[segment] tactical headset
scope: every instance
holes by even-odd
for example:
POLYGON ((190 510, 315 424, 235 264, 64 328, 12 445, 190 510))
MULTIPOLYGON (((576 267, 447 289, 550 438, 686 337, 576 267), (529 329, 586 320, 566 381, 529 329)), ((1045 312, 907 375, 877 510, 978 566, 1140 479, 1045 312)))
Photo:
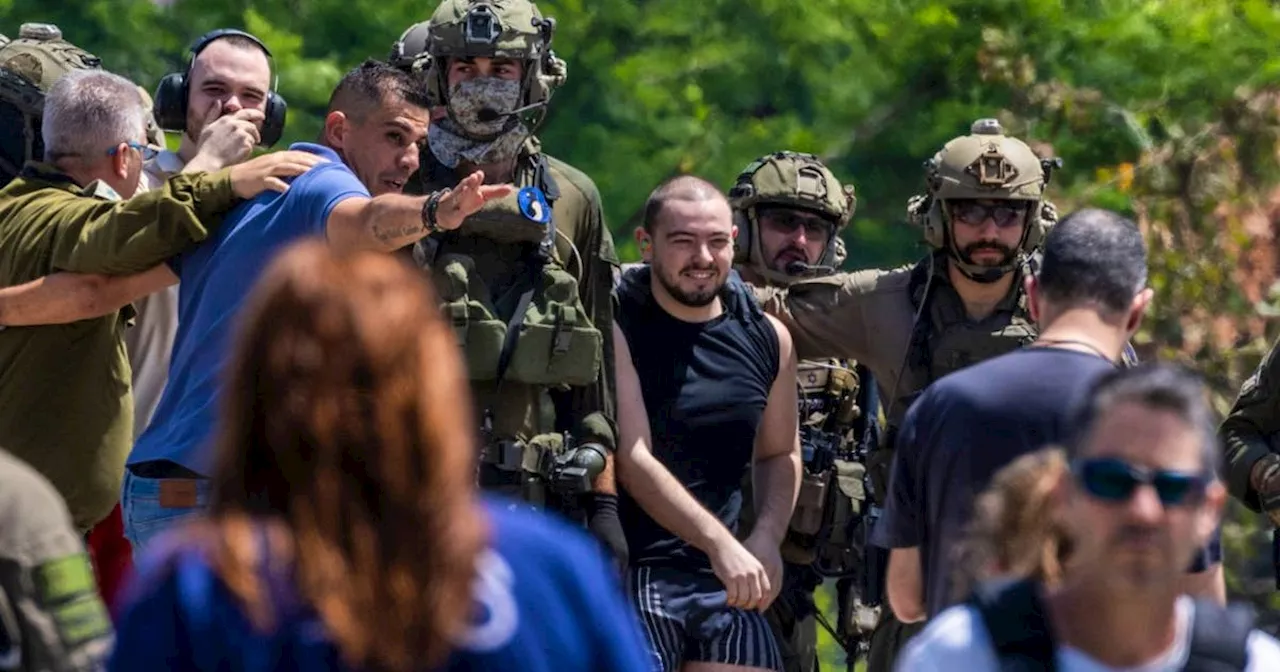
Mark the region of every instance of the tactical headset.
MULTIPOLYGON (((210 43, 225 37, 238 36, 252 41, 271 59, 272 53, 260 39, 246 32, 236 29, 223 28, 208 32, 195 41, 189 49, 190 57, 184 72, 167 74, 158 84, 154 97, 153 114, 160 128, 171 131, 185 131, 188 112, 189 94, 189 77, 194 60, 210 43)), ((277 82, 273 81, 271 88, 267 93, 259 145, 265 147, 272 147, 282 136, 286 119, 287 103, 275 90, 277 82)))

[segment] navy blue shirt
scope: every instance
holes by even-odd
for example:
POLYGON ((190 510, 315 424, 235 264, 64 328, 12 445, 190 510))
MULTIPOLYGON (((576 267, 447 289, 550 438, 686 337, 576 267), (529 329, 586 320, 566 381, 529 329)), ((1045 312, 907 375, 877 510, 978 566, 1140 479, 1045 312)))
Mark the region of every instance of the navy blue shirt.
MULTIPOLYGON (((626 337, 638 377, 650 423, 652 453, 699 502, 736 535, 741 506, 743 477, 752 461, 756 436, 779 368, 780 348, 776 331, 756 303, 748 287, 734 274, 719 295, 724 307, 723 314, 705 323, 690 323, 673 318, 651 296, 649 267, 642 267, 627 273, 619 284, 617 322, 626 337)), ((712 573, 709 557, 663 528, 623 491, 620 497, 619 514, 628 543, 632 564, 666 565, 701 573, 712 573)))
MULTIPOLYGON (((580 530, 548 515, 509 509, 502 500, 490 499, 486 505, 493 545, 479 560, 479 574, 474 592, 476 620, 463 637, 445 670, 467 671, 592 672, 598 671, 649 672, 649 659, 637 617, 626 600, 615 571, 596 542, 580 530)), ((131 587, 120 618, 110 670, 176 670, 234 672, 281 672, 287 670, 347 670, 324 626, 308 605, 276 615, 277 627, 268 633, 256 631, 200 549, 159 544, 139 562, 137 584, 131 587)), ((274 604, 290 604, 293 593, 288 585, 270 584, 274 604)))
POLYGON ((876 532, 876 544, 892 548, 919 547, 924 578, 924 596, 929 618, 951 605, 953 559, 948 555, 961 539, 970 520, 974 499, 985 489, 996 472, 1021 456, 1069 438, 1071 417, 1093 384, 1116 366, 1096 355, 1052 347, 1028 347, 982 362, 939 379, 927 389, 908 410, 896 443, 887 510, 876 532))

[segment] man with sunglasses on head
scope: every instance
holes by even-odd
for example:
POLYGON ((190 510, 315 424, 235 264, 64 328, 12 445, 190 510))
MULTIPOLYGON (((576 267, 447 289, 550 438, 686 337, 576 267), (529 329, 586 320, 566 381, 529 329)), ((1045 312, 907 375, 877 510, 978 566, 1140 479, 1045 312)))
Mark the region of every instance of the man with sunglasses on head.
MULTIPOLYGON (((45 101, 41 130, 45 162, 28 162, 19 177, 0 190, 0 285, 18 285, 60 271, 130 277, 122 283, 135 289, 146 286, 150 269, 206 238, 234 206, 267 190, 285 190, 283 179, 301 174, 319 161, 313 155, 297 152, 277 152, 217 172, 176 175, 157 188, 124 200, 138 190, 144 163, 156 150, 146 144, 147 110, 134 83, 103 70, 76 70, 62 76, 51 88, 45 101)), ((0 335, 0 444, 44 474, 65 498, 77 528, 83 532, 108 515, 119 498, 125 461, 133 435, 130 369, 121 338, 134 310, 123 302, 96 317, 63 324, 5 328, 0 335)))
MULTIPOLYGON (((996 119, 980 119, 972 125, 969 134, 949 140, 926 164, 926 192, 908 201, 908 220, 922 227, 925 240, 933 250, 913 266, 890 270, 868 270, 811 278, 780 288, 757 289, 766 311, 784 321, 793 336, 801 359, 833 357, 858 361, 875 375, 888 429, 866 462, 872 516, 884 506, 893 447, 906 410, 926 387, 947 374, 1025 346, 1037 336, 1022 286, 1038 248, 1057 215, 1044 194, 1057 160, 1042 159, 1023 141, 1006 135, 996 119)), ((902 644, 922 626, 897 622, 891 610, 882 608, 870 645, 868 672, 888 672, 902 644)), ((874 570, 887 562, 887 550, 869 545, 865 560, 874 570)), ((882 595, 864 595, 873 604, 883 604, 882 595)))
POLYGON ((1253 628, 1252 613, 1180 595, 1179 580, 1187 563, 1214 533, 1227 494, 1217 475, 1219 452, 1206 391, 1197 377, 1171 365, 1151 365, 1108 373, 1094 383, 1068 425, 1074 430, 1065 443, 1071 468, 1054 489, 1054 518, 1067 538, 1070 551, 1069 568, 1061 583, 1051 588, 1015 577, 980 585, 970 602, 944 610, 907 648, 900 669, 915 672, 958 670, 1053 669, 1062 672, 1225 670, 1259 671, 1280 669, 1280 642, 1253 628))
MULTIPOLYGON (((1064 440, 1073 426, 1071 413, 1095 381, 1118 368, 1126 344, 1139 327, 1153 293, 1147 286, 1147 256, 1144 238, 1135 223, 1107 210, 1085 209, 1063 220, 1046 235, 1041 268, 1025 282, 1030 314, 1039 326, 1039 337, 1027 347, 956 372, 932 384, 908 410, 896 447, 882 541, 891 548, 887 582, 889 603, 898 619, 909 624, 935 616, 952 603, 951 556, 972 516, 974 497, 985 489, 996 472, 1023 455, 1064 440)), ((1215 593, 1199 583, 1216 575, 1206 570, 1222 560, 1216 543, 1193 563, 1202 574, 1196 582, 1180 582, 1180 590, 1215 593)))

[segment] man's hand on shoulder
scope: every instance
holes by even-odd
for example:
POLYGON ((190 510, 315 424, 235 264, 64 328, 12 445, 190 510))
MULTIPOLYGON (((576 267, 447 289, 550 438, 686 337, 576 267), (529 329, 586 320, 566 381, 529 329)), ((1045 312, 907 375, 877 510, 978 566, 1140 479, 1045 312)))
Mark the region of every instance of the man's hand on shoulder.
POLYGON ((436 212, 436 227, 442 230, 454 230, 461 226, 465 218, 480 210, 488 201, 508 196, 515 190, 512 184, 484 185, 484 171, 476 171, 462 180, 455 188, 440 197, 436 212))
POLYGON ((233 191, 238 197, 248 200, 267 190, 282 192, 287 191, 288 185, 282 178, 295 177, 328 160, 313 153, 294 150, 287 150, 266 154, 229 168, 233 191))

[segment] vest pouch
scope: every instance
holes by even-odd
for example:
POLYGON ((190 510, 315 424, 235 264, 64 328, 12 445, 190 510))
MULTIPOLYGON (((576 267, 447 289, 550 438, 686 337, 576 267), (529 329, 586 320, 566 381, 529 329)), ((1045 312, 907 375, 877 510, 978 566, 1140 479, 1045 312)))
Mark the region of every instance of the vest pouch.
POLYGON ((833 487, 828 488, 825 509, 828 518, 824 521, 828 530, 817 553, 821 564, 827 572, 846 573, 859 566, 859 559, 863 553, 865 530, 862 515, 865 493, 862 482, 864 467, 858 463, 841 460, 836 460, 831 480, 833 487))
POLYGON ((542 291, 536 292, 528 307, 507 373, 508 379, 531 385, 548 386, 585 386, 596 382, 602 364, 603 350, 603 337, 590 321, 579 299, 577 280, 553 260, 543 266, 541 277, 542 291))
POLYGON ((488 381, 496 378, 498 362, 506 332, 506 323, 495 316, 496 312, 489 300, 488 288, 475 270, 474 262, 468 255, 446 254, 440 257, 432 268, 433 281, 440 298, 442 314, 452 327, 463 353, 470 379, 476 381, 488 381))
POLYGON ((797 499, 789 526, 792 531, 804 535, 816 535, 820 530, 822 525, 829 479, 829 472, 811 473, 806 472, 803 476, 797 499))
POLYGON ((464 236, 476 236, 488 239, 501 244, 540 243, 547 234, 546 225, 526 218, 519 210, 516 192, 506 197, 486 202, 479 211, 466 218, 459 230, 464 236))

